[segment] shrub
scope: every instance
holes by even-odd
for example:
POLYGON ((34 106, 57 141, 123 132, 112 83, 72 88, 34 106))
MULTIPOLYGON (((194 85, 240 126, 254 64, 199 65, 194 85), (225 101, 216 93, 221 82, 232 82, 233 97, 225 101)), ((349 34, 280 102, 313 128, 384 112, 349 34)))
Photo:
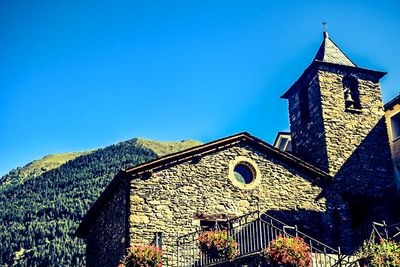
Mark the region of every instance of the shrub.
POLYGON ((306 267, 311 266, 311 251, 310 247, 306 244, 302 238, 296 237, 297 238, 277 236, 279 237, 271 242, 268 247, 264 249, 264 256, 273 264, 280 264, 292 267, 306 267))
POLYGON ((362 266, 381 267, 400 267, 400 244, 395 242, 384 239, 380 239, 379 243, 372 243, 364 242, 364 243, 357 255, 362 266))
POLYGON ((157 248, 153 246, 141 246, 133 246, 127 249, 127 253, 121 261, 118 267, 162 267, 162 251, 157 248))
POLYGON ((220 231, 206 231, 201 233, 198 240, 199 244, 199 248, 203 251, 209 254, 210 257, 225 257, 230 260, 232 260, 239 254, 238 245, 232 237, 228 235, 227 230, 222 230, 220 231))

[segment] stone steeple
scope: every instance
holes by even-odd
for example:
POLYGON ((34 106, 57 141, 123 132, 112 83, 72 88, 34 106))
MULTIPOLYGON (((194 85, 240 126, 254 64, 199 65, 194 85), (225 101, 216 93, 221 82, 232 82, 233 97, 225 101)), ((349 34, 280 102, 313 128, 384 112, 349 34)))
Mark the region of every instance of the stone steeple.
POLYGON ((329 37, 327 32, 324 32, 324 39, 314 59, 301 76, 282 97, 289 100, 289 111, 292 142, 292 153, 327 172, 333 176, 343 191, 360 192, 364 193, 370 189, 375 190, 383 187, 375 185, 379 180, 386 185, 390 184, 391 168, 390 150, 388 144, 386 126, 383 119, 384 114, 379 81, 386 73, 362 68, 353 63, 329 37))
POLYGON ((357 67, 355 63, 350 60, 344 53, 329 37, 328 32, 324 31, 323 34, 324 38, 322 43, 318 50, 318 51, 314 59, 314 61, 318 61, 335 64, 348 66, 357 67))

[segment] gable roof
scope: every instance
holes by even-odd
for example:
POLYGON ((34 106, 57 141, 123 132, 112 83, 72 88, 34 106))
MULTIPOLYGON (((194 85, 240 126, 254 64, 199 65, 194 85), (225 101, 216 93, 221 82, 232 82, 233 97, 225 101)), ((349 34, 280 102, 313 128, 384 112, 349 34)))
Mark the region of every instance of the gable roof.
POLYGON ((278 149, 258 138, 257 138, 246 132, 242 132, 237 134, 194 147, 175 153, 141 164, 129 169, 123 171, 128 175, 133 176, 147 172, 160 169, 172 164, 176 164, 185 161, 189 160, 196 156, 200 156, 212 152, 216 149, 245 142, 256 147, 265 153, 283 161, 289 165, 298 169, 305 173, 314 177, 325 178, 332 178, 329 174, 293 155, 282 151, 278 149))
POLYGON ((192 160, 203 155, 209 154, 227 147, 242 143, 248 144, 258 149, 262 152, 275 158, 294 168, 300 172, 316 179, 324 179, 329 181, 333 178, 329 174, 291 154, 282 151, 265 142, 260 139, 253 136, 246 132, 242 132, 231 136, 220 139, 201 145, 190 148, 182 151, 167 155, 151 161, 141 164, 129 169, 120 171, 109 184, 85 215, 81 223, 75 233, 76 236, 85 237, 88 227, 106 202, 110 198, 121 183, 134 177, 146 179, 146 174, 151 174, 151 172, 163 169, 173 165, 192 160))

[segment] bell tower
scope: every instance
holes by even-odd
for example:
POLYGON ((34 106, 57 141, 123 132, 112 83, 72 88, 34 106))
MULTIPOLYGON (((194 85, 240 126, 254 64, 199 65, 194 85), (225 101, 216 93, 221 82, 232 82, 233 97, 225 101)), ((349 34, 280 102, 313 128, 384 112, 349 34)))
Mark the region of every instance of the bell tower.
POLYGON ((323 32, 323 41, 313 61, 300 77, 281 98, 288 99, 293 154, 332 175, 339 191, 365 195, 367 191, 374 195, 380 195, 383 191, 391 186, 393 181, 392 166, 386 126, 384 119, 384 112, 379 80, 387 73, 359 67, 345 55, 342 51, 330 38, 327 32, 323 32))

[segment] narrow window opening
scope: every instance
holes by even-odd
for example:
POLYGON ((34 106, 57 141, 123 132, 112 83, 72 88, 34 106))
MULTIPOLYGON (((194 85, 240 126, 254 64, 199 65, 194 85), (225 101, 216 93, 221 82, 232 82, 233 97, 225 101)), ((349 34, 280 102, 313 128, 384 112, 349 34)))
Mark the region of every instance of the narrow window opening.
POLYGON ((337 209, 334 209, 332 213, 332 233, 331 235, 333 243, 332 241, 332 243, 338 246, 340 245, 340 243, 341 239, 339 234, 337 234, 342 232, 341 228, 342 222, 339 212, 337 209))
POLYGON ((157 247, 158 249, 162 250, 162 232, 157 232, 154 234, 154 238, 153 239, 151 243, 150 241, 150 245, 153 246, 157 247))
POLYGON ((285 151, 287 152, 291 152, 292 150, 292 145, 291 140, 288 140, 288 141, 285 151))
POLYGON ((358 80, 354 77, 345 77, 343 80, 344 97, 345 101, 346 109, 361 109, 358 80))
POLYGON ((280 143, 279 145, 279 149, 283 151, 285 151, 286 148, 289 141, 287 138, 282 138, 280 143))
POLYGON ((400 112, 390 118, 390 122, 392 130, 392 136, 393 140, 398 139, 396 138, 400 137, 400 112))
POLYGON ((309 106, 309 99, 308 92, 307 88, 301 88, 299 94, 299 99, 300 117, 302 124, 307 123, 310 121, 309 106))
POLYGON ((290 138, 282 137, 281 137, 278 142, 277 141, 276 148, 277 146, 279 150, 287 152, 291 152, 292 151, 292 147, 290 138))

